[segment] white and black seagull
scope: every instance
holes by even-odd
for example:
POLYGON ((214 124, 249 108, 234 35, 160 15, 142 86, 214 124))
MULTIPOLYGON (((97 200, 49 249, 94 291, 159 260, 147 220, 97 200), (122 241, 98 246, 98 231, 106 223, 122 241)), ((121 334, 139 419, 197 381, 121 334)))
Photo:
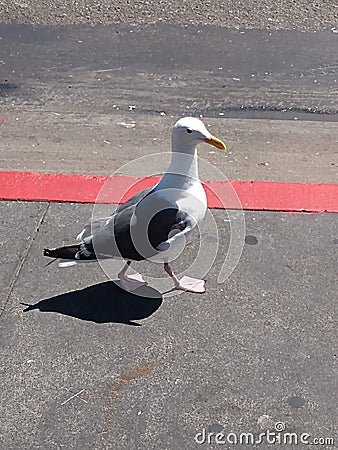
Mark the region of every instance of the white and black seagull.
POLYGON ((108 258, 123 258, 126 262, 118 277, 123 288, 132 291, 146 283, 140 274, 125 275, 132 261, 151 260, 161 261, 167 274, 172 278, 175 288, 191 292, 201 293, 205 292, 204 281, 186 276, 180 280, 176 277, 169 264, 177 255, 177 250, 183 248, 187 237, 204 217, 207 209, 207 201, 205 192, 198 175, 197 145, 203 141, 221 150, 226 150, 225 144, 210 134, 201 120, 186 116, 175 123, 172 132, 172 157, 169 167, 159 182, 153 187, 142 191, 133 196, 124 204, 119 206, 110 217, 93 221, 85 226, 77 238, 80 243, 53 249, 44 249, 44 256, 63 259, 59 265, 64 267, 84 262, 92 262, 108 258))

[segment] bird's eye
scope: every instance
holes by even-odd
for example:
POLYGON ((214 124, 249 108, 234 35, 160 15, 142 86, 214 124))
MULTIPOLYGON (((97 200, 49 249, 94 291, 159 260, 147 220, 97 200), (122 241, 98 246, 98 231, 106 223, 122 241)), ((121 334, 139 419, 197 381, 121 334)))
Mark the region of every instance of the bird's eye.
POLYGON ((192 129, 188 128, 187 127, 187 131, 186 129, 187 133, 192 133, 192 129))

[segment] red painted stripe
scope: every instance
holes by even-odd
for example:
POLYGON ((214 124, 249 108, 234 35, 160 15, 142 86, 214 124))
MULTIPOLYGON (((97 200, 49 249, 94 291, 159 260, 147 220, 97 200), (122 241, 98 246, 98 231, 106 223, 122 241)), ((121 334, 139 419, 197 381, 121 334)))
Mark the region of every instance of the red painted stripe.
MULTIPOLYGON (((107 177, 65 174, 46 174, 26 172, 0 172, 0 200, 68 202, 91 203, 96 202, 100 190, 105 186, 98 200, 99 203, 122 203, 133 194, 145 188, 153 185, 158 181, 157 177, 142 178, 142 179, 124 176, 107 177)), ((256 181, 205 181, 204 184, 207 194, 209 208, 232 209, 263 210, 295 212, 338 212, 338 184, 311 184, 256 181)))

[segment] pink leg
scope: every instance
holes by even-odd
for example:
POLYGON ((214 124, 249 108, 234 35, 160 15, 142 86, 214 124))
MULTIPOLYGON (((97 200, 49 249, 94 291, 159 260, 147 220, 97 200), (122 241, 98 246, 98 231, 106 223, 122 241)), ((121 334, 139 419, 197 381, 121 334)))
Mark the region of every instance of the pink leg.
POLYGON ((164 263, 164 269, 166 272, 172 279, 175 285, 175 288, 189 292, 199 293, 203 293, 205 292, 205 288, 204 286, 205 282, 204 280, 196 279, 191 277, 185 276, 180 280, 176 277, 174 273, 170 267, 168 263, 164 263))
POLYGON ((129 291, 133 291, 140 287, 145 285, 146 283, 143 278, 141 274, 138 273, 127 276, 126 272, 129 267, 131 263, 131 261, 127 261, 126 265, 124 267, 120 272, 118 275, 121 285, 125 290, 129 291))

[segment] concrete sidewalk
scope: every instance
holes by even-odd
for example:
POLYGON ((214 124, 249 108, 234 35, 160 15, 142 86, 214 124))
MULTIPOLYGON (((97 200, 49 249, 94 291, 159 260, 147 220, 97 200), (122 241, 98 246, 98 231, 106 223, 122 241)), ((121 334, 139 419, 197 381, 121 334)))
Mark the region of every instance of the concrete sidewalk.
MULTIPOLYGON (((215 281, 228 246, 229 232, 226 212, 213 211, 221 237, 217 259, 207 278, 207 293, 201 296, 185 293, 170 298, 146 286, 144 298, 124 292, 106 278, 98 266, 88 265, 60 270, 56 264, 47 266, 42 254, 43 247, 71 241, 91 214, 92 205, 0 202, 2 222, 1 295, 1 364, 2 404, 1 447, 8 449, 77 449, 200 448, 193 438, 205 428, 208 432, 251 432, 256 437, 279 422, 285 423, 286 432, 309 433, 312 437, 334 438, 335 412, 335 345, 334 306, 337 289, 336 263, 337 259, 337 216, 333 214, 292 214, 245 212, 247 241, 240 262, 231 277, 221 286, 215 281)), ((175 266, 182 269, 192 258, 197 247, 190 245, 175 266)), ((157 265, 147 263, 136 266, 147 275, 160 273, 157 265)), ((286 448, 306 448, 301 445, 286 448)))

